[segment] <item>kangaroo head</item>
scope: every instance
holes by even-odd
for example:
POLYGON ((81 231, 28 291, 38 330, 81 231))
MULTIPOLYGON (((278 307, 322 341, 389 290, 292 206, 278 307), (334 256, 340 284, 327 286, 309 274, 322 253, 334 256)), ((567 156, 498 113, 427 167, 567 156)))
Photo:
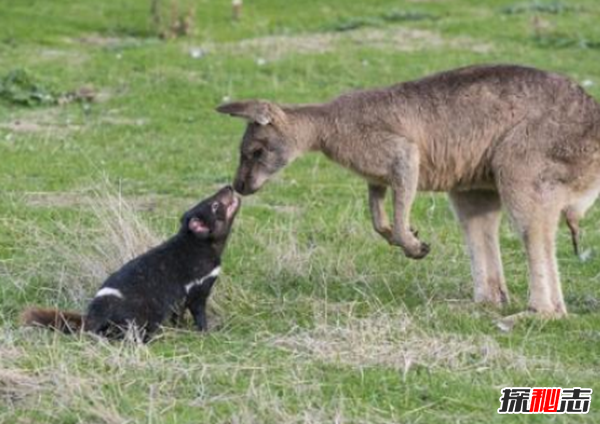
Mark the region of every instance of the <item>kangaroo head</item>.
POLYGON ((289 163, 300 153, 290 117, 279 105, 261 100, 251 100, 224 104, 217 108, 218 112, 246 119, 248 124, 240 145, 240 161, 236 175, 234 185, 235 190, 242 195, 251 194, 259 190, 270 177, 289 163))

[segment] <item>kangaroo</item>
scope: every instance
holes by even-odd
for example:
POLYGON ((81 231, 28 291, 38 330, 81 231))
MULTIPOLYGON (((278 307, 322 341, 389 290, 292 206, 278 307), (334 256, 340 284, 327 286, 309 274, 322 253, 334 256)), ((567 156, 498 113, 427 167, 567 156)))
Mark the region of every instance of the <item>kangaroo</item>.
POLYGON ((561 75, 527 67, 508 65, 492 65, 460 68, 384 88, 350 92, 325 103, 293 106, 258 100, 227 103, 217 107, 218 112, 246 119, 248 124, 241 143, 239 164, 234 187, 242 195, 254 193, 276 172, 307 151, 321 151, 330 159, 362 176, 368 183, 369 205, 374 229, 390 244, 401 247, 408 258, 422 259, 430 252, 429 245, 420 240, 410 224, 411 206, 418 190, 447 192, 467 243, 473 279, 475 301, 501 305, 509 302, 499 247, 499 230, 501 207, 505 208, 524 244, 529 268, 529 292, 528 312, 554 317, 567 315, 555 255, 555 234, 562 215, 567 219, 577 247, 578 222, 600 194, 600 105, 578 85, 561 75), (388 186, 393 194, 393 226, 389 224, 383 206, 388 186))
POLYGON ((234 220, 240 205, 240 201, 231 187, 225 187, 213 196, 204 200, 184 214, 179 232, 164 243, 127 263, 104 282, 89 305, 85 316, 80 313, 33 307, 25 310, 22 316, 23 324, 52 328, 69 334, 83 330, 115 338, 121 338, 129 327, 133 325, 139 330, 144 340, 148 339, 169 316, 176 323, 180 320, 185 310, 189 309, 194 318, 197 328, 202 331, 207 329, 205 307, 211 290, 220 272, 220 258, 225 246, 234 220))

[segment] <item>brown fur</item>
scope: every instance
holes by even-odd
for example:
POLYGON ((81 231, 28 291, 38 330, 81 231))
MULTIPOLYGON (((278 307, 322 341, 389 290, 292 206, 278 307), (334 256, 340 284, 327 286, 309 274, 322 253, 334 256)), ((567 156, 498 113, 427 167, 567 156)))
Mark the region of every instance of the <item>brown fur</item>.
POLYGON ((302 106, 284 106, 257 100, 221 105, 217 111, 247 119, 249 123, 241 145, 241 158, 234 187, 243 195, 257 191, 271 175, 307 151, 320 151, 334 161, 352 170, 367 180, 374 228, 391 244, 400 246, 408 257, 419 259, 427 255, 429 247, 418 239, 410 226, 410 211, 417 190, 448 192, 468 244, 475 287, 475 300, 499 304, 509 302, 502 267, 498 239, 501 205, 505 208, 524 242, 530 271, 530 311, 559 316, 566 314, 555 258, 555 232, 562 213, 572 228, 574 247, 578 230, 575 226, 600 193, 600 105, 573 82, 560 75, 526 67, 500 65, 467 67, 380 89, 351 92, 326 103, 302 106), (394 207, 393 226, 388 223, 382 203, 388 186, 392 190, 394 207))
POLYGON ((30 326, 45 327, 68 334, 72 334, 78 332, 83 331, 84 323, 84 318, 81 313, 62 311, 56 309, 52 309, 32 307, 24 310, 21 316, 21 321, 23 325, 30 326))

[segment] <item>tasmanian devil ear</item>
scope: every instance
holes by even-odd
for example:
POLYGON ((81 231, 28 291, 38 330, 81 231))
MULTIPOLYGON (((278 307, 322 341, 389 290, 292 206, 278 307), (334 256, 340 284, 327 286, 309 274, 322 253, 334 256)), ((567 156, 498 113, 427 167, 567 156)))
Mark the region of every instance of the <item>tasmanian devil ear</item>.
POLYGON ((205 222, 200 219, 196 217, 192 217, 188 222, 188 229, 193 233, 199 236, 204 236, 209 234, 210 230, 208 226, 205 222))
POLYGON ((257 123, 260 125, 267 125, 283 117, 284 113, 282 109, 275 104, 261 100, 250 100, 248 101, 244 101, 222 104, 216 108, 217 112, 230 115, 231 116, 247 119, 248 121, 257 123))

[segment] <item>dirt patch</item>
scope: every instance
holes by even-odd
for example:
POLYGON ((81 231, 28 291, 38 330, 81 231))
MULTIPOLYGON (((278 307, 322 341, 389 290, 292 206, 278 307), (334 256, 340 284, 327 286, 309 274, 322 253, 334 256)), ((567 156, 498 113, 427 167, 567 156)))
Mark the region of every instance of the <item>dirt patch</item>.
POLYGON ((265 60, 278 60, 292 53, 299 54, 320 54, 325 53, 334 49, 335 43, 339 38, 339 34, 331 34, 324 33, 320 34, 315 34, 292 36, 269 36, 242 40, 238 42, 216 44, 207 46, 207 50, 217 52, 221 50, 231 54, 242 54, 246 52, 250 52, 265 60))
POLYGON ((86 52, 76 51, 69 49, 55 49, 47 48, 45 49, 41 49, 35 53, 36 61, 46 61, 50 62, 55 61, 60 61, 60 63, 70 66, 81 66, 90 59, 86 52))
POLYGON ((142 118, 131 118, 115 116, 107 116, 100 118, 100 123, 105 124, 121 126, 135 126, 140 127, 146 125, 148 121, 142 118))
POLYGON ((116 37, 103 36, 95 34, 90 34, 79 38, 74 40, 81 44, 100 47, 117 47, 123 44, 130 42, 130 40, 122 38, 116 37))
POLYGON ((66 43, 87 47, 94 47, 109 50, 116 50, 140 47, 147 45, 160 43, 160 40, 151 36, 149 33, 147 37, 122 36, 124 37, 108 36, 91 33, 81 37, 73 38, 68 37, 64 39, 66 43))
POLYGON ((425 30, 409 29, 401 28, 393 31, 389 31, 378 29, 362 30, 355 33, 350 33, 349 39, 356 44, 381 49, 389 49, 401 51, 412 51, 421 50, 429 48, 439 48, 447 45, 448 42, 437 33, 425 30))
POLYGON ((6 122, 0 122, 0 130, 5 130, 9 132, 23 134, 42 134, 52 136, 63 136, 70 132, 81 130, 82 126, 71 123, 68 119, 60 116, 60 109, 54 108, 47 108, 42 110, 28 111, 25 113, 16 114, 6 122))
MULTIPOLYGON (((69 113, 59 107, 36 110, 28 110, 23 112, 15 113, 4 122, 0 121, 0 129, 11 133, 20 134, 43 134, 49 136, 64 136, 70 133, 83 130, 90 126, 98 125, 133 126, 141 127, 148 123, 147 119, 141 118, 132 118, 110 113, 96 118, 90 118, 84 122, 78 123, 73 123, 70 118, 69 113)), ((93 103, 103 102, 108 100, 112 95, 107 91, 98 91, 94 95, 93 103)))
POLYGON ((350 40, 355 43, 369 47, 381 49, 409 52, 431 49, 450 48, 471 50, 475 52, 484 53, 491 51, 492 45, 480 43, 466 37, 454 38, 444 38, 438 33, 426 30, 400 28, 393 30, 388 30, 374 29, 358 31, 350 34, 350 40))
POLYGON ((42 126, 34 122, 30 122, 17 120, 13 122, 0 124, 0 128, 19 133, 24 133, 39 132, 45 129, 42 126))
POLYGON ((81 129, 81 127, 77 125, 71 125, 59 126, 51 124, 45 124, 24 120, 17 120, 7 123, 0 123, 0 129, 8 130, 9 132, 22 134, 35 133, 44 133, 45 135, 56 136, 63 136, 72 131, 76 131, 81 129))
POLYGON ((427 30, 404 28, 384 28, 380 29, 363 29, 338 33, 322 33, 291 36, 272 36, 241 40, 240 42, 208 45, 206 49, 210 52, 224 51, 231 54, 242 54, 250 52, 262 60, 273 61, 281 59, 293 54, 322 54, 335 50, 341 42, 345 42, 373 48, 408 52, 421 50, 446 48, 465 49, 480 53, 486 53, 492 50, 493 46, 488 43, 481 43, 466 37, 454 38, 446 38, 438 33, 427 30))

